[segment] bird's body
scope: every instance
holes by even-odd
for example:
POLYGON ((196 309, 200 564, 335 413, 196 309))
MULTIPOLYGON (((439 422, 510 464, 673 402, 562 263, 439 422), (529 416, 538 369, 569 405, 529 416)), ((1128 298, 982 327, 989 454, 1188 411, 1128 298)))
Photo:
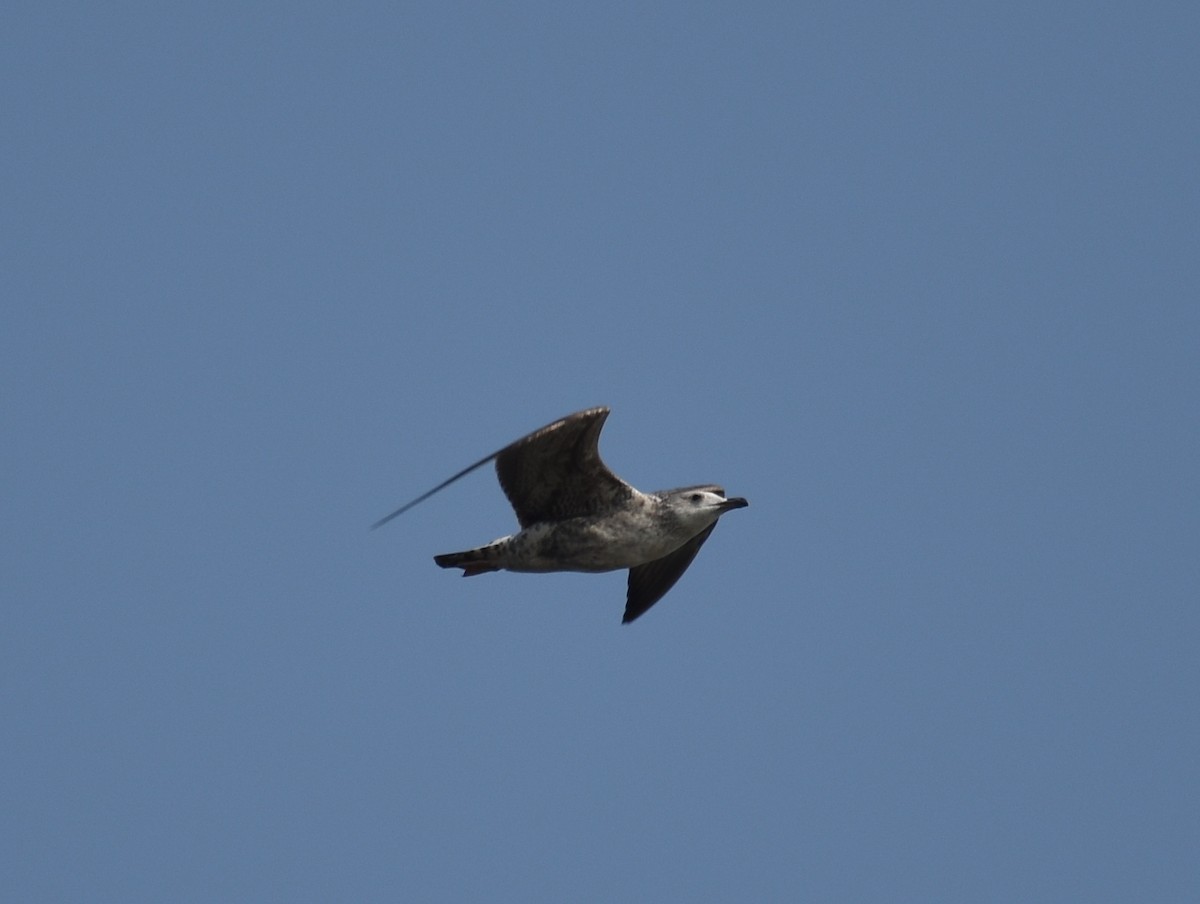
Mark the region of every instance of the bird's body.
POLYGON ((726 499, 719 485, 703 485, 646 494, 637 490, 608 470, 598 455, 598 437, 610 409, 601 407, 582 411, 559 420, 478 461, 375 524, 376 528, 478 467, 494 459, 499 480, 516 513, 522 530, 475 549, 435 556, 438 566, 463 568, 464 577, 497 570, 524 572, 578 571, 591 573, 630 568, 625 622, 631 621, 660 599, 680 577, 725 511, 748 505, 743 498, 726 499))
POLYGON ((634 567, 659 559, 676 550, 697 533, 692 524, 675 516, 668 504, 656 494, 638 494, 629 503, 612 511, 554 521, 537 522, 518 532, 474 550, 434 557, 442 567, 455 567, 466 561, 492 563, 497 569, 521 572, 545 572, 562 571, 601 572, 634 567))

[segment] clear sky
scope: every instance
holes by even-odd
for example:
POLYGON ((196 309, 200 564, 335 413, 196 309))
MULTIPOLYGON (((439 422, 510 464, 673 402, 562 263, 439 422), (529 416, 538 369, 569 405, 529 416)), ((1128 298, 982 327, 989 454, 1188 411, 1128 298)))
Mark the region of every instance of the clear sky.
POLYGON ((2 330, 0 885, 17 902, 447 901, 1179 902, 1200 900, 1200 90, 1198 6, 1186 3, 429 3, 18 3, 3 14, 2 330), (431 559, 509 533, 515 522, 490 470, 482 469, 375 533, 367 525, 483 454, 563 414, 600 403, 612 406, 601 449, 614 471, 645 490, 716 481, 752 504, 726 517, 675 590, 638 622, 622 627, 624 574, 458 577, 431 559))

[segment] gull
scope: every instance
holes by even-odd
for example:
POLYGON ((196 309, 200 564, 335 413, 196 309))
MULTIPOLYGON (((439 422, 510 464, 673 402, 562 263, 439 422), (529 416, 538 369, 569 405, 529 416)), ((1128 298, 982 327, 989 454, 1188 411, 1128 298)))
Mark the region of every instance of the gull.
POLYGON ((541 573, 562 571, 595 572, 629 569, 624 623, 632 622, 660 600, 682 576, 725 512, 749 505, 743 497, 726 498, 724 488, 710 483, 644 494, 617 476, 600 460, 598 438, 611 409, 597 406, 568 415, 533 432, 474 463, 373 524, 372 529, 380 527, 476 469, 494 460, 499 482, 517 516, 520 531, 472 549, 434 556, 435 563, 444 568, 461 568, 464 577, 500 570, 541 573))

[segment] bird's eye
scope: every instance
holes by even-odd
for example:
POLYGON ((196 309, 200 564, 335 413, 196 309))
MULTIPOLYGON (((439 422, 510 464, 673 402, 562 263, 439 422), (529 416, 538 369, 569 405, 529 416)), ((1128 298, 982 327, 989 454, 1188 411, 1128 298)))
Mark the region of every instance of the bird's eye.
POLYGON ((702 494, 698 493, 692 493, 689 499, 693 502, 700 502, 702 498, 702 494))

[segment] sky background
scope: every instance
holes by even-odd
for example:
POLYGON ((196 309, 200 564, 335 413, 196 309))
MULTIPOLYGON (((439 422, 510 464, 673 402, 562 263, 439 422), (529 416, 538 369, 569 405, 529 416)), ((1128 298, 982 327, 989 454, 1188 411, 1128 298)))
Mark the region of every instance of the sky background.
POLYGON ((1179 902, 1200 900, 1200 68, 1200 12, 1191 4, 218 3, 16 3, 2 14, 3 202, 0 206, 2 441, 0 696, 0 883, 8 900, 37 902, 600 901, 1179 902), (715 481, 752 504, 727 516, 676 589, 637 623, 622 627, 625 575, 487 575, 465 582, 430 559, 507 534, 516 523, 490 471, 481 470, 374 533, 370 523, 480 456, 564 414, 601 403, 612 407, 601 450, 615 472, 644 490, 715 481))

